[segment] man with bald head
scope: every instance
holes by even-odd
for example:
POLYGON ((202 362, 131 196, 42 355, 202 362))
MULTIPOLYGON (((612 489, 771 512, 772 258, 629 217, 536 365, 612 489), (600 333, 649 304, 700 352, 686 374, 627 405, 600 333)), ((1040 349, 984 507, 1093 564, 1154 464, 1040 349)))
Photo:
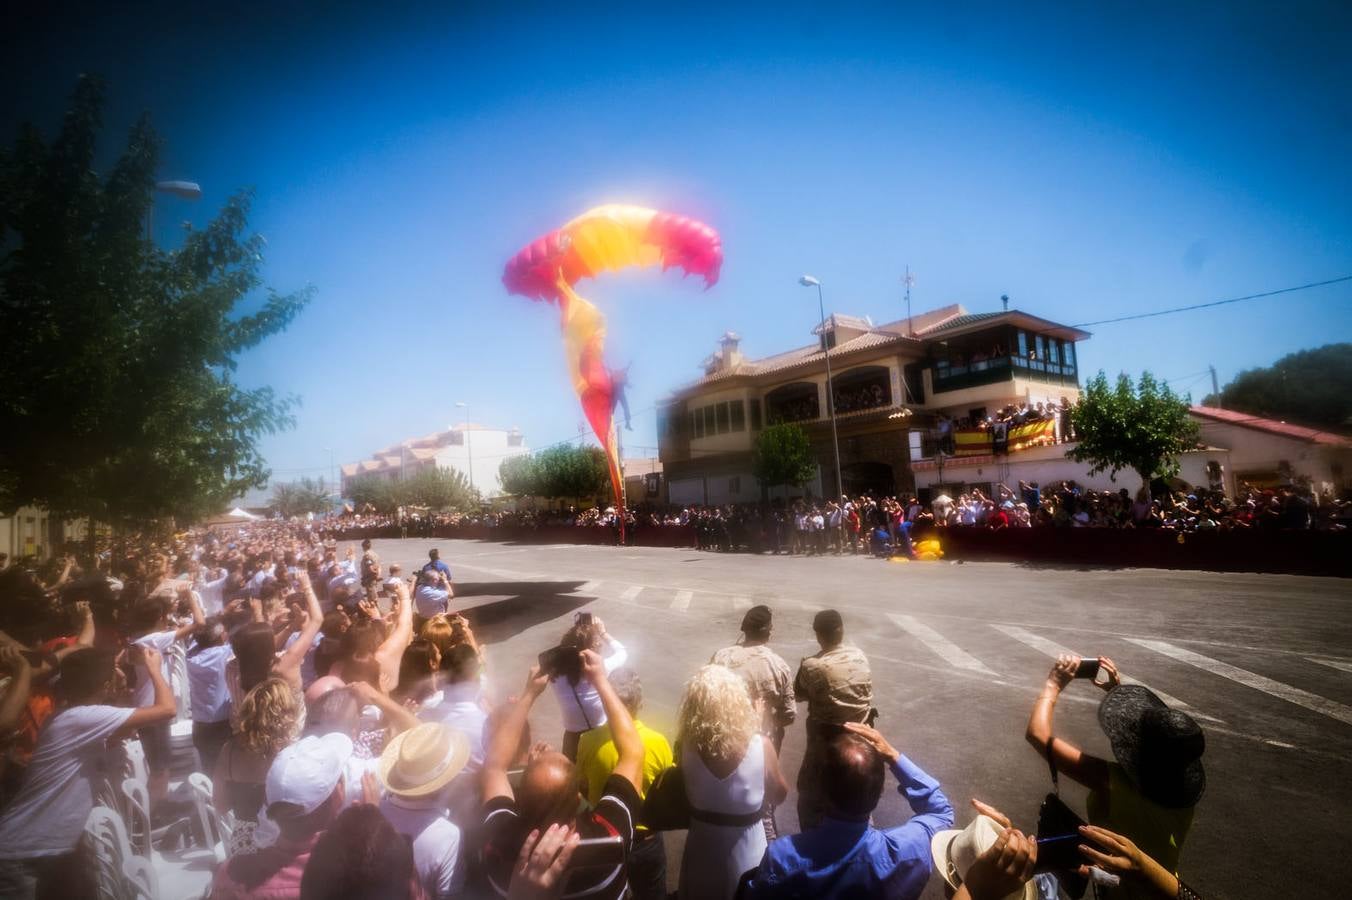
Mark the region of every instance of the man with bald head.
POLYGON ((881 897, 890 900, 913 900, 923 893, 932 869, 931 840, 936 833, 953 825, 953 808, 937 782, 896 749, 881 733, 866 725, 848 721, 822 747, 819 775, 824 809, 820 823, 795 835, 782 837, 771 844, 744 894, 750 899, 810 897, 881 897), (875 828, 871 818, 881 797, 889 769, 912 810, 912 818, 892 828, 875 828))
POLYGON ((565 755, 551 750, 535 755, 525 769, 518 790, 514 792, 506 773, 516 753, 533 704, 548 685, 551 677, 532 666, 523 692, 489 740, 480 778, 484 800, 481 837, 488 882, 499 897, 507 895, 514 865, 523 845, 535 830, 542 834, 553 824, 566 825, 582 838, 620 837, 623 852, 615 863, 569 872, 564 894, 606 900, 627 895, 626 861, 634 842, 636 821, 640 807, 644 745, 632 717, 608 680, 602 658, 591 650, 581 650, 582 675, 594 685, 601 700, 618 758, 597 803, 579 813, 586 799, 586 784, 578 768, 565 755))

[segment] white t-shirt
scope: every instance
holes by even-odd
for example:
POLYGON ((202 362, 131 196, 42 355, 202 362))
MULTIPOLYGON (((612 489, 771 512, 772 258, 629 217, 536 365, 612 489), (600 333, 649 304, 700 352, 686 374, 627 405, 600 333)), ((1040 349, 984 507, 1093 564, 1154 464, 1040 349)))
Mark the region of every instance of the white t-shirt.
POLYGON ((235 654, 228 643, 204 649, 187 657, 186 666, 188 677, 190 706, 192 718, 195 723, 214 723, 228 720, 230 716, 230 693, 227 685, 226 667, 235 654))
POLYGON ((463 887, 465 873, 459 863, 461 848, 461 831, 447 816, 446 804, 442 792, 427 798, 409 798, 387 795, 380 804, 381 812, 397 832, 411 841, 416 870, 427 900, 440 900, 459 894, 463 887))
POLYGON ((77 845, 94 801, 94 780, 100 773, 106 756, 105 741, 125 724, 134 709, 99 705, 80 705, 58 712, 44 724, 24 782, 18 794, 0 816, 0 859, 24 859, 70 853, 77 845))
MULTIPOLYGON (((174 642, 177 634, 173 629, 149 634, 135 640, 135 644, 157 650, 161 655, 161 673, 167 684, 170 678, 170 663, 167 652, 174 642)), ((135 690, 135 705, 140 708, 154 706, 154 687, 146 667, 141 663, 136 663, 137 684, 135 690)))
POLYGON ((229 576, 226 574, 215 580, 202 580, 196 586, 205 616, 219 615, 224 609, 224 589, 229 576))
MULTIPOLYGON (((607 719, 602 702, 594 684, 583 676, 576 685, 571 685, 567 678, 561 676, 552 680, 551 684, 558 699, 565 730, 571 732, 581 732, 605 724, 607 719)), ((625 663, 627 659, 627 651, 617 639, 609 638, 609 655, 602 661, 607 674, 625 663)))

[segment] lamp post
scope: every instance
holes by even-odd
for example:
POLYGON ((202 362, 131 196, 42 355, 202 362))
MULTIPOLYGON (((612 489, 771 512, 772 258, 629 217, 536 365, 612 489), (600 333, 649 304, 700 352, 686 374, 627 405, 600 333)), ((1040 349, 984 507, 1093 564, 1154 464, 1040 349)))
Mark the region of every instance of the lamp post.
MULTIPOLYGON (((172 181, 157 181, 154 187, 157 192, 169 194, 185 200, 194 201, 200 199, 202 193, 199 183, 188 181, 172 181)), ((153 213, 154 207, 153 200, 147 211, 146 220, 146 236, 148 241, 153 241, 153 213)))
POLYGON ((341 491, 337 481, 334 448, 327 447, 323 449, 330 455, 330 473, 332 489, 335 499, 341 498, 341 491))
POLYGON ((799 280, 800 286, 815 287, 818 293, 822 343, 824 351, 827 380, 827 402, 830 419, 836 479, 836 500, 843 492, 843 480, 841 474, 835 407, 833 399, 833 384, 830 360, 830 342, 827 335, 822 286, 818 279, 809 275, 803 275, 799 280))
POLYGON ((456 402, 455 407, 465 409, 464 418, 464 438, 467 455, 467 462, 469 477, 469 485, 472 493, 474 490, 474 481, 472 451, 469 424, 469 404, 466 402, 456 402))

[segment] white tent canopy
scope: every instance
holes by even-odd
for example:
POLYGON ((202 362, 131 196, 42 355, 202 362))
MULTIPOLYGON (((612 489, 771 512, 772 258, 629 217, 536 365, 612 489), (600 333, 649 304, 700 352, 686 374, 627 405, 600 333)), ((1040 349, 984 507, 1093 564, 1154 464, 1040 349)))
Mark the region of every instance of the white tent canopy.
POLYGON ((225 514, 225 517, 243 520, 255 520, 261 518, 238 507, 236 507, 229 512, 225 514))

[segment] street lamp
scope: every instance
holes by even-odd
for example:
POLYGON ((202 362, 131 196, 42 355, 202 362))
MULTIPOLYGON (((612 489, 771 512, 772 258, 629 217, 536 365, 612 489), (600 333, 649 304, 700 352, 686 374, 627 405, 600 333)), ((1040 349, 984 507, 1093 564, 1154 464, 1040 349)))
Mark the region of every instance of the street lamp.
POLYGON ((334 448, 328 447, 322 449, 329 453, 330 459, 330 468, 331 484, 335 499, 340 499, 341 493, 337 480, 335 464, 334 448))
POLYGON ((466 402, 455 402, 455 407, 464 409, 464 438, 467 455, 467 461, 469 476, 469 485, 473 493, 474 489, 474 481, 472 451, 469 424, 469 404, 466 402))
MULTIPOLYGON (((200 199, 202 192, 199 183, 188 181, 171 180, 156 182, 154 187, 156 191, 172 195, 184 200, 193 201, 200 199)), ((153 198, 146 215, 146 236, 148 241, 153 241, 153 214, 154 206, 153 198)))
POLYGON ((831 427, 836 479, 836 496, 843 494, 843 482, 841 471, 835 408, 833 398, 833 384, 830 357, 831 342, 828 338, 827 333, 821 282, 813 276, 803 275, 799 280, 799 284, 806 287, 815 287, 818 294, 822 345, 824 350, 827 381, 827 402, 831 427))

